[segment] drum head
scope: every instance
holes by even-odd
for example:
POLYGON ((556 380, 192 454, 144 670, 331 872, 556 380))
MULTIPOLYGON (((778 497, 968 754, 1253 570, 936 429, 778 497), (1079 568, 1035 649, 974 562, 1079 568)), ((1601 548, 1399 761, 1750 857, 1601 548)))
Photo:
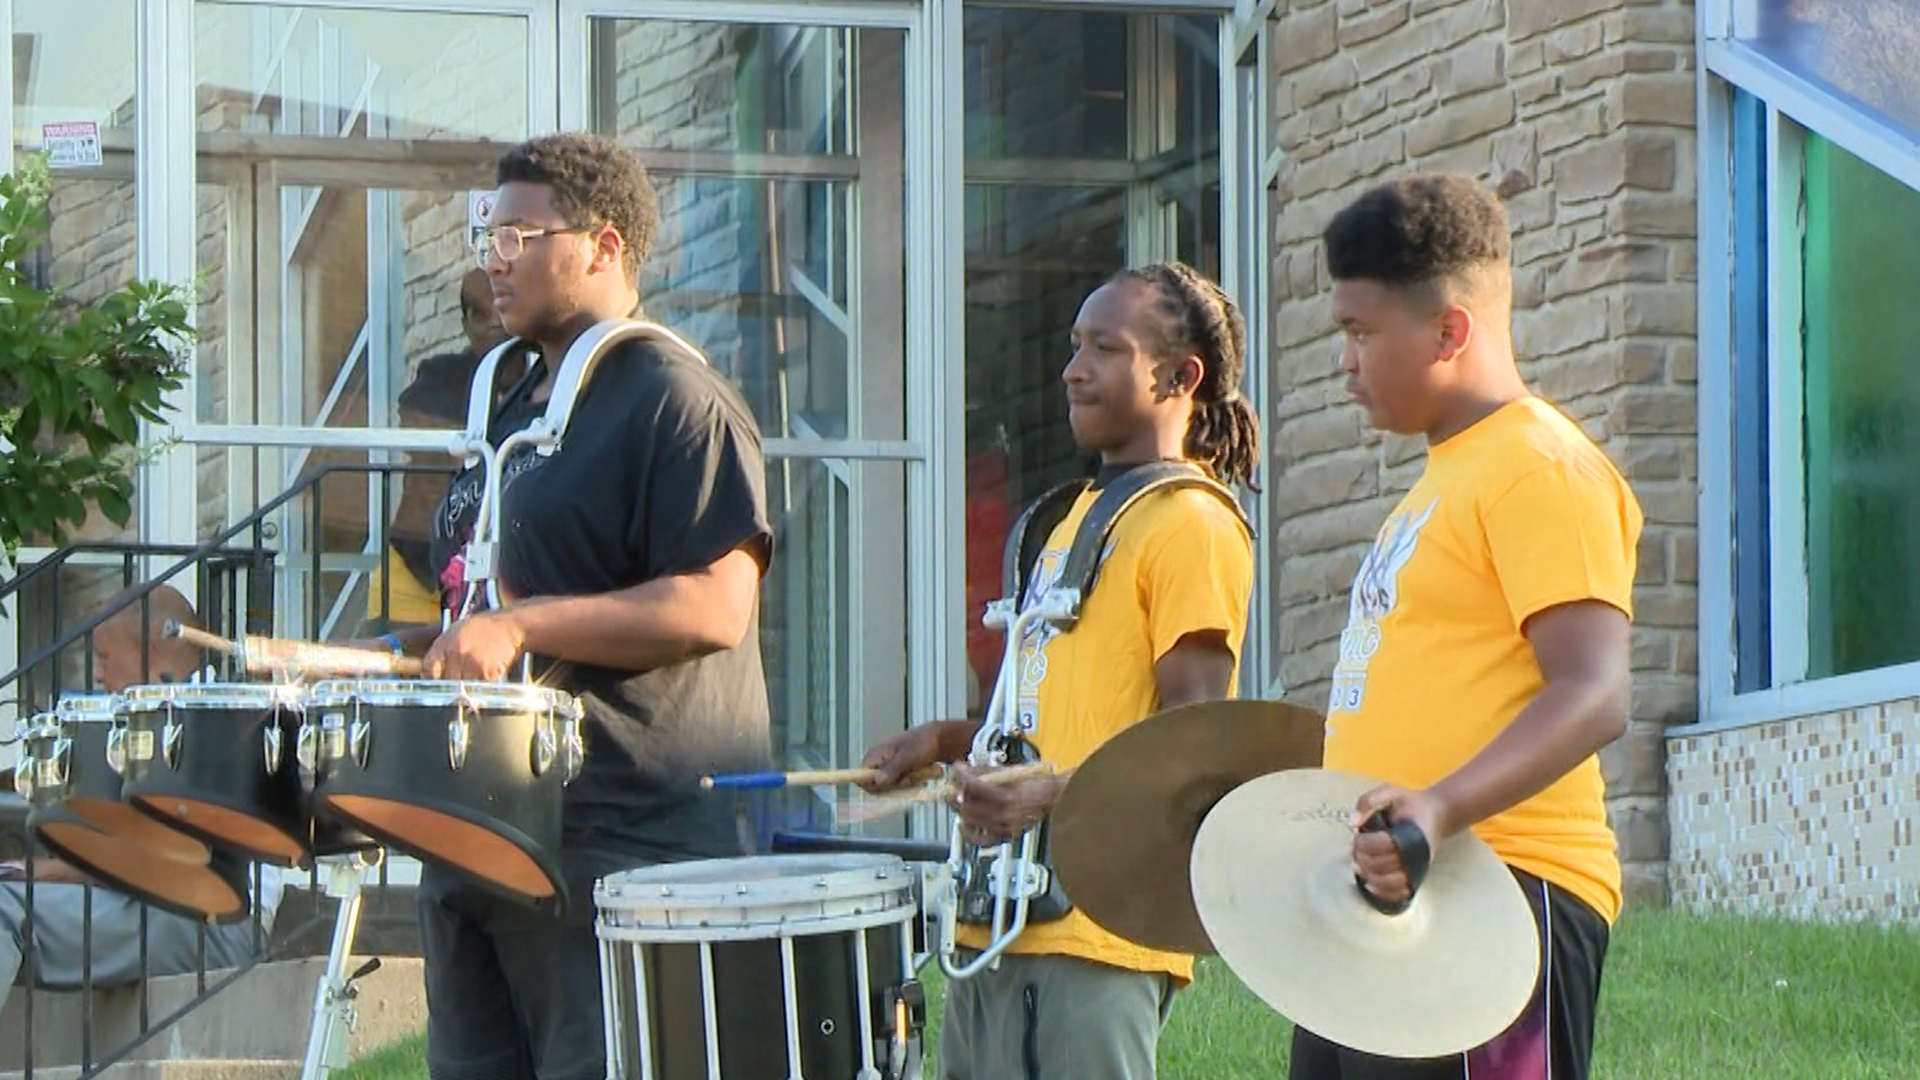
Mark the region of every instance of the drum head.
POLYGON ((550 871, 533 854, 532 841, 502 834, 510 829, 499 822, 474 822, 456 814, 371 795, 342 793, 319 796, 327 811, 365 831, 369 835, 426 862, 441 865, 525 899, 538 902, 562 894, 557 865, 550 871))
POLYGON ((305 857, 306 851, 302 839, 244 809, 237 809, 209 799, 173 794, 141 794, 131 796, 131 802, 151 819, 261 860, 292 866, 305 857))
POLYGON ((101 799, 71 799, 60 804, 84 824, 107 837, 121 841, 166 863, 205 866, 211 855, 211 848, 200 840, 175 830, 147 815, 130 803, 101 799))
POLYGON ((30 815, 30 829, 52 853, 103 884, 186 918, 229 923, 244 917, 249 911, 246 863, 223 853, 215 853, 206 864, 193 865, 158 856, 135 843, 103 833, 61 805, 30 815))

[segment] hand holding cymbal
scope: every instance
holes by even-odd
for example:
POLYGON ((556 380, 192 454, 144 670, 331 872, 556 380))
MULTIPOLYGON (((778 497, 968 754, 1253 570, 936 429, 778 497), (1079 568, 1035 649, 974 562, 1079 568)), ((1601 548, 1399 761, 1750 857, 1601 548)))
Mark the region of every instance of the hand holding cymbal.
MULTIPOLYGON (((1220 801, 1202 823, 1192 848, 1191 880, 1195 907, 1220 956, 1249 989, 1290 1020, 1323 1038, 1364 1053, 1403 1059, 1448 1056, 1482 1045, 1508 1028, 1531 1000, 1539 972, 1538 940, 1532 911, 1513 874, 1485 843, 1466 830, 1433 847, 1420 874, 1426 838, 1402 820, 1386 827, 1400 847, 1414 892, 1406 903, 1389 903, 1367 892, 1353 874, 1354 814, 1361 795, 1380 786, 1369 778, 1325 770, 1293 770, 1250 780, 1220 801)), ((1365 827, 1384 825, 1376 816, 1365 827)))

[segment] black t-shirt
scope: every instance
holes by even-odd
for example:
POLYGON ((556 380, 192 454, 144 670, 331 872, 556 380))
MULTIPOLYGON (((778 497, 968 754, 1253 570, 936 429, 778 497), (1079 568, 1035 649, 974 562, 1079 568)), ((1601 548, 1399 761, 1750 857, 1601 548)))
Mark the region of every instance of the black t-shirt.
MULTIPOLYGON (((747 406, 731 385, 701 362, 630 341, 600 359, 578 398, 561 447, 548 458, 522 447, 503 465, 501 533, 495 555, 501 592, 508 599, 612 592, 709 565, 734 549, 758 540, 771 552, 759 431, 747 406)), ((535 677, 579 696, 586 713, 587 761, 565 794, 564 827, 566 846, 606 848, 657 857, 715 857, 745 853, 751 846, 732 799, 697 790, 700 774, 771 768, 769 710, 756 613, 741 646, 640 674, 535 656, 535 677)), ((454 479, 433 520, 432 558, 444 603, 458 609, 466 594, 462 549, 471 536, 485 481, 478 464, 454 479)), ((495 446, 545 412, 546 404, 526 400, 544 372, 536 367, 495 410, 487 439, 495 446)))

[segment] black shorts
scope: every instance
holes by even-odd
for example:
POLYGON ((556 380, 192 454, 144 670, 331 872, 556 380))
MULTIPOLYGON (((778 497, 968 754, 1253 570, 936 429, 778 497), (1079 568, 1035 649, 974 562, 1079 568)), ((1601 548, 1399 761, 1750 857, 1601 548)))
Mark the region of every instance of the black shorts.
POLYGON ((1513 870, 1534 913, 1542 947, 1541 975, 1531 1003, 1505 1033, 1465 1054, 1442 1059, 1410 1060, 1382 1058, 1346 1049, 1295 1026, 1289 1080, 1587 1080, 1603 964, 1609 940, 1609 926, 1598 913, 1570 894, 1524 872, 1513 870))

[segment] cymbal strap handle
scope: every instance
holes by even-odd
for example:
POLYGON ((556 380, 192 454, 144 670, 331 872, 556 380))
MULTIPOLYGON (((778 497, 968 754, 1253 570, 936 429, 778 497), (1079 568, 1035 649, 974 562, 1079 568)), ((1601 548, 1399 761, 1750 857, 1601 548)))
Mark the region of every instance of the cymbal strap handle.
POLYGON ((1425 877, 1431 862, 1431 846, 1426 836, 1417 824, 1410 820, 1389 821, 1385 809, 1377 812, 1361 827, 1361 832, 1385 831, 1399 852, 1408 881, 1409 895, 1405 900, 1394 902, 1384 900, 1371 891, 1359 876, 1355 876, 1356 888, 1368 903, 1383 914, 1396 915, 1403 913, 1409 908, 1425 877))

